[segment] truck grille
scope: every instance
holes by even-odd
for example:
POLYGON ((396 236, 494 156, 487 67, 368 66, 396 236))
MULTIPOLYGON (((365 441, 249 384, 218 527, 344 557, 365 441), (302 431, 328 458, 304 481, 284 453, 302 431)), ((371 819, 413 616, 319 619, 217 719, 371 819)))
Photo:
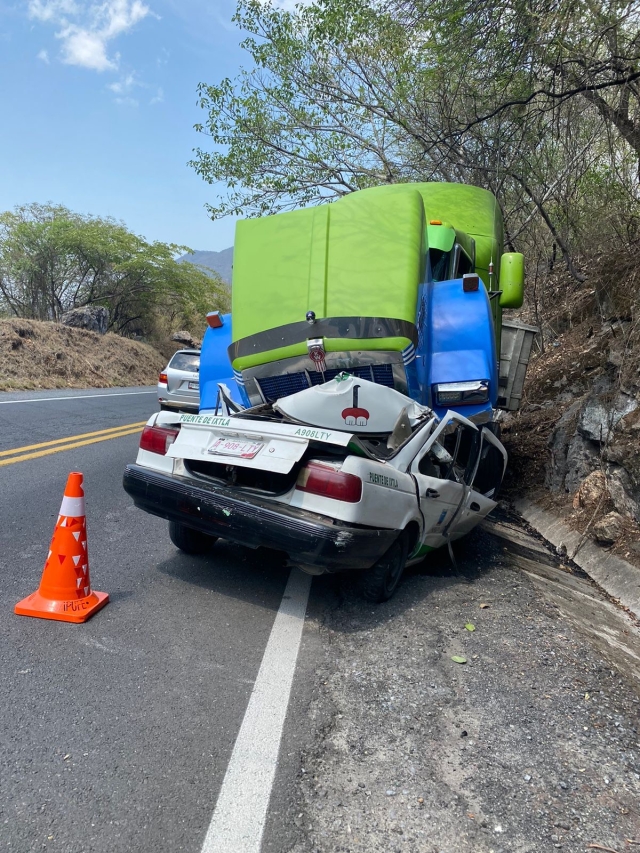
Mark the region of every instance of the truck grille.
POLYGON ((392 388, 394 387, 392 364, 376 364, 372 365, 355 367, 347 370, 343 368, 326 370, 324 373, 316 371, 303 371, 256 379, 262 393, 267 402, 271 403, 281 398, 331 380, 341 372, 346 372, 355 377, 368 380, 392 388))

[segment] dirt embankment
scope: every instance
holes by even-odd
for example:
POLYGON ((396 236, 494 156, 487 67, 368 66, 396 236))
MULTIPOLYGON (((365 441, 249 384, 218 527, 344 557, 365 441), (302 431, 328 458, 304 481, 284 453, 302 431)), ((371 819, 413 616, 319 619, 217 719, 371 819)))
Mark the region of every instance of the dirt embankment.
POLYGON ((53 323, 19 319, 0 320, 0 391, 60 388, 72 388, 150 385, 157 383, 158 372, 167 364, 164 356, 147 344, 131 340, 109 333, 102 335, 53 323))

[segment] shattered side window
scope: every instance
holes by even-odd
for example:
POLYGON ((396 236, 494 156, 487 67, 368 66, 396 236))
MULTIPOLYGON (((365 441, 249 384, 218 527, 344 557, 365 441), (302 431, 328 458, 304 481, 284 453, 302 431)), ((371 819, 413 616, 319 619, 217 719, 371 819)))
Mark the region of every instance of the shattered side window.
POLYGON ((432 446, 429 452, 423 456, 418 465, 418 469, 421 474, 428 476, 440 478, 445 478, 446 473, 453 461, 452 455, 439 443, 435 442, 432 446))

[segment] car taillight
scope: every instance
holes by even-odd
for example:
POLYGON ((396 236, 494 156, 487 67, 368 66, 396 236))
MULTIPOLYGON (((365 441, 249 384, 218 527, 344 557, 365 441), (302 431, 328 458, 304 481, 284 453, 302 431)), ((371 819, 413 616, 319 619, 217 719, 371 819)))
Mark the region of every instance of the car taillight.
POLYGON ((141 449, 162 455, 165 455, 170 446, 176 439, 180 430, 157 426, 145 426, 141 435, 139 447, 141 449))
POLYGON ((342 501, 355 503, 361 500, 362 493, 362 480, 353 474, 343 473, 330 466, 312 462, 301 470, 296 486, 298 490, 342 501))
POLYGON ((159 376, 158 382, 161 383, 167 384, 168 382, 167 374, 165 373, 160 373, 159 376))

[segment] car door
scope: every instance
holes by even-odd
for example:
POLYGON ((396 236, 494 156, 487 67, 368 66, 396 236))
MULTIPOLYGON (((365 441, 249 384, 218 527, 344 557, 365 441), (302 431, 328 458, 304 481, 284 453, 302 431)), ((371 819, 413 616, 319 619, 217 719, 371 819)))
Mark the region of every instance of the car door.
POLYGON ((422 540, 423 549, 439 547, 444 544, 449 536, 456 538, 462 512, 470 489, 468 483, 471 473, 475 472, 480 435, 477 427, 461 415, 449 412, 411 464, 411 472, 416 482, 424 525, 422 540))
POLYGON ((506 469, 507 457, 506 451, 501 443, 489 428, 483 427, 481 431, 479 450, 474 468, 471 470, 469 480, 470 488, 461 511, 459 522, 456 526, 456 538, 470 531, 496 506, 498 492, 506 469))

